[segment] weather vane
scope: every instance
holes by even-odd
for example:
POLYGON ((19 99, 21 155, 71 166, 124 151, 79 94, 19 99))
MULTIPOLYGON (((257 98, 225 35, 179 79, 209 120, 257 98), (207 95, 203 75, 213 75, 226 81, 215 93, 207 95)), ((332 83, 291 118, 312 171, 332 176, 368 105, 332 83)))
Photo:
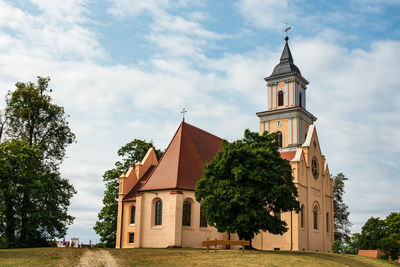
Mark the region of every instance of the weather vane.
POLYGON ((286 39, 287 38, 288 38, 287 32, 290 30, 291 30, 291 26, 288 26, 288 24, 286 21, 285 26, 286 24, 284 31, 286 35, 285 41, 286 39))
POLYGON ((184 114, 183 115, 183 123, 185 120, 185 113, 187 113, 187 111, 184 107, 183 109, 180 113, 184 114))

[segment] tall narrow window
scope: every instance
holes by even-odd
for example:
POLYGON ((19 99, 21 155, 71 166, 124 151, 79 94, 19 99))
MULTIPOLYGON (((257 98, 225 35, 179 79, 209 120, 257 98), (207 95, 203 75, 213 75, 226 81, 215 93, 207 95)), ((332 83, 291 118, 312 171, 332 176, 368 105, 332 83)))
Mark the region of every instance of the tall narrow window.
POLYGON ((302 94, 303 93, 299 92, 299 106, 302 107, 302 94))
POLYGON ((134 243, 134 233, 129 233, 129 243, 134 243))
POLYGON ((315 205, 313 211, 313 222, 314 230, 318 230, 318 209, 317 205, 315 205))
POLYGON ((283 147, 283 143, 282 132, 278 131, 277 133, 276 131, 276 141, 278 145, 279 148, 283 147))
POLYGON ((207 222, 206 218, 203 213, 203 209, 201 204, 200 209, 200 227, 207 227, 207 222))
POLYGON ((183 208, 182 225, 185 226, 190 226, 191 222, 191 205, 190 201, 186 200, 183 204, 183 208))
POLYGON ((329 233, 329 213, 326 213, 326 232, 329 233))
POLYGON ((135 206, 132 206, 131 209, 130 220, 130 224, 135 224, 135 206))
POLYGON ((278 106, 283 106, 284 104, 284 95, 283 91, 279 91, 278 96, 278 106))
POLYGON ((303 229, 304 227, 304 205, 301 206, 300 215, 300 224, 303 229))
POLYGON ((163 201, 159 200, 155 203, 155 225, 162 225, 162 202, 163 201))

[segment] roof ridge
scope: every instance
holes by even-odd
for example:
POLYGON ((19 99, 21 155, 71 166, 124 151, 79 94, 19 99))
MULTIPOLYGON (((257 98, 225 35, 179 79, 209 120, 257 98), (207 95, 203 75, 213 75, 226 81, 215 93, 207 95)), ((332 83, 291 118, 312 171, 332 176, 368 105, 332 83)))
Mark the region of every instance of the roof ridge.
MULTIPOLYGON (((158 159, 158 163, 155 167, 153 171, 150 175, 146 182, 141 186, 144 187, 150 179, 153 173, 157 168, 160 164, 161 160, 163 159, 166 154, 172 143, 172 142, 176 136, 182 126, 183 129, 183 123, 185 122, 182 122, 176 131, 168 146, 167 147, 164 152, 160 159, 159 161, 158 159)), ((179 170, 179 166, 178 164, 178 168, 179 170)))
POLYGON ((223 140, 222 138, 213 134, 202 129, 197 127, 185 122, 182 123, 186 124, 187 124, 187 125, 192 127, 202 132, 218 138, 222 140, 223 140))
POLYGON ((177 167, 176 171, 177 171, 176 175, 177 175, 176 183, 175 187, 178 187, 179 176, 180 172, 179 169, 180 171, 181 164, 180 166, 181 158, 182 145, 184 134, 184 127, 185 123, 183 120, 181 124, 182 126, 181 135, 179 147, 178 152, 178 158, 177 167))

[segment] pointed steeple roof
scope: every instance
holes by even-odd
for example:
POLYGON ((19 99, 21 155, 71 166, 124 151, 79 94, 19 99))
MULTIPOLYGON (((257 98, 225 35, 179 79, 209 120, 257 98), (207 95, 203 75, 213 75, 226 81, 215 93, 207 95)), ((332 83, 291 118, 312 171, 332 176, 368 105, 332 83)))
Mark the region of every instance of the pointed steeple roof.
POLYGON ((301 75, 301 73, 298 67, 293 63, 293 59, 288 43, 289 38, 287 36, 285 39, 285 45, 280 58, 280 63, 275 67, 273 73, 268 77, 264 79, 268 81, 272 79, 272 78, 287 74, 297 73, 297 74, 301 75))
POLYGON ((184 122, 182 122, 160 161, 144 185, 137 191, 144 191, 168 189, 179 189, 194 190, 197 182, 201 177, 204 169, 204 164, 212 160, 217 152, 222 149, 222 139, 207 132, 184 122))

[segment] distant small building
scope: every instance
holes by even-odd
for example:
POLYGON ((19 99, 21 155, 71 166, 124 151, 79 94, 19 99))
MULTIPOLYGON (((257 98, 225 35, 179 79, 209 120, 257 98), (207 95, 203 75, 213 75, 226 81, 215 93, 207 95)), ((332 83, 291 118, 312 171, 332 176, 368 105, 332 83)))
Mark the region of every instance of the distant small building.
POLYGON ((79 246, 79 238, 73 237, 71 237, 70 240, 70 246, 68 247, 74 247, 78 248, 79 246))
POLYGON ((68 247, 70 246, 70 242, 68 241, 62 240, 64 241, 56 241, 56 243, 57 247, 64 248, 68 247))

